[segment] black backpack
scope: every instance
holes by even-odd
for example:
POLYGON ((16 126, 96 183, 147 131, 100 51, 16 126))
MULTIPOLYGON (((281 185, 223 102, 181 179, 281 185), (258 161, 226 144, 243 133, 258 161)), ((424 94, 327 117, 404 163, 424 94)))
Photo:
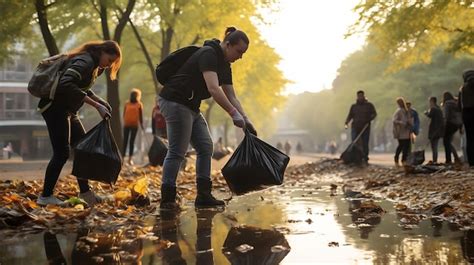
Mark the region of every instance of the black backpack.
POLYGON ((176 74, 181 67, 196 51, 201 48, 197 46, 188 46, 179 49, 173 52, 166 57, 161 63, 157 65, 155 72, 158 81, 163 85, 175 74, 176 74))

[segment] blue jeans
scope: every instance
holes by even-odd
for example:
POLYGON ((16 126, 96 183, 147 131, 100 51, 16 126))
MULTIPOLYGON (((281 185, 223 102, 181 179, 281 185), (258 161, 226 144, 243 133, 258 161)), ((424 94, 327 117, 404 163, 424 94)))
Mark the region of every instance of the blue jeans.
POLYGON ((175 187, 177 177, 180 167, 190 143, 195 148, 197 156, 196 165, 196 174, 198 179, 210 179, 211 163, 211 159, 213 152, 213 142, 206 122, 201 113, 197 113, 182 104, 167 100, 159 97, 159 105, 162 113, 165 118, 167 126, 167 132, 169 144, 168 152, 165 158, 163 166, 163 174, 162 183, 165 185, 175 187))
MULTIPOLYGON (((361 140, 364 154, 364 160, 367 161, 370 159, 368 158, 369 152, 369 144, 370 130, 370 126, 366 128, 366 129, 361 136, 359 140, 361 140)), ((352 127, 351 130, 351 138, 353 142, 360 132, 360 131, 352 127)))

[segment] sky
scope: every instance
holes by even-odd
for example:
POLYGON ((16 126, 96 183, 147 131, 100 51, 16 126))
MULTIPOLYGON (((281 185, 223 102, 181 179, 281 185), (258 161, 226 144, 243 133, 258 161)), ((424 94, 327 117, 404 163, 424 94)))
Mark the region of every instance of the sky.
POLYGON ((297 94, 306 91, 315 92, 325 89, 330 89, 341 62, 350 54, 363 46, 365 36, 359 34, 344 40, 344 35, 347 31, 348 27, 356 21, 357 15, 351 10, 360 0, 341 0, 327 1, 305 0, 280 0, 279 10, 264 14, 265 18, 269 25, 260 25, 259 29, 263 37, 276 51, 282 58, 279 67, 283 72, 286 78, 293 81, 285 87, 285 94, 297 94))

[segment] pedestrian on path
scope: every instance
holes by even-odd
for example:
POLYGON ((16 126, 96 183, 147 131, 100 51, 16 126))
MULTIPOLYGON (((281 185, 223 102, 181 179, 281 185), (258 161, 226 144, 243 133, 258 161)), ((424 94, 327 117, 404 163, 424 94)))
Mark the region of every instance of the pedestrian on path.
POLYGON ((348 124, 352 121, 351 130, 351 137, 353 142, 362 131, 366 125, 368 125, 361 137, 364 156, 363 160, 367 163, 369 159, 369 147, 370 127, 371 121, 374 120, 377 115, 376 110, 373 104, 369 102, 365 95, 364 91, 360 90, 357 93, 357 97, 356 102, 351 107, 345 122, 345 128, 348 128, 348 124))
POLYGON ((428 135, 428 138, 430 142, 432 151, 432 163, 437 163, 438 155, 438 144, 439 140, 444 134, 444 123, 442 110, 440 108, 437 104, 437 97, 429 97, 429 104, 430 108, 424 113, 430 120, 428 135))
POLYGON ((152 134, 160 137, 167 138, 166 125, 166 121, 159 107, 158 97, 157 96, 155 106, 152 111, 152 123, 151 121, 152 134))
POLYGON ((396 100, 398 107, 393 116, 393 132, 394 138, 398 140, 398 144, 394 158, 395 165, 399 167, 399 156, 402 152, 402 157, 401 161, 403 165, 406 161, 410 147, 410 134, 412 133, 414 121, 403 97, 400 97, 396 100))
POLYGON ((452 144, 453 137, 455 133, 459 131, 462 126, 462 115, 460 110, 458 106, 458 102, 450 92, 444 92, 443 97, 443 102, 442 102, 444 118, 445 126, 445 130, 443 138, 443 142, 445 151, 445 155, 446 159, 445 163, 449 164, 452 163, 451 155, 452 153, 456 162, 460 162, 455 148, 452 144))
POLYGON ((461 88, 459 94, 459 107, 462 111, 462 116, 464 127, 464 132, 466 136, 466 143, 467 159, 470 166, 474 166, 474 69, 464 70, 463 79, 464 83, 461 88))
POLYGON ((132 159, 134 151, 134 144, 139 125, 144 130, 143 121, 143 105, 141 101, 141 90, 137 88, 132 88, 130 95, 130 99, 126 103, 124 107, 123 117, 124 121, 124 139, 122 152, 122 156, 124 157, 128 146, 129 150, 129 154, 128 163, 133 166, 133 161, 132 159))
POLYGON ((420 121, 418 112, 413 108, 411 102, 407 101, 406 104, 407 107, 413 120, 413 124, 410 136, 411 143, 410 148, 411 150, 411 145, 414 145, 416 140, 417 135, 418 136, 420 128, 420 121))

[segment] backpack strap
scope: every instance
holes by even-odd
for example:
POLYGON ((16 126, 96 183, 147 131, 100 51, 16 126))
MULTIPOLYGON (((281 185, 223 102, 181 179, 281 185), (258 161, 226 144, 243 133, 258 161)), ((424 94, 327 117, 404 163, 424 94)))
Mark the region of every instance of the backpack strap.
POLYGON ((37 110, 40 114, 47 110, 52 104, 52 101, 49 102, 44 106, 41 108, 37 108, 37 110))
POLYGON ((75 74, 79 79, 79 80, 83 80, 82 79, 81 73, 76 70, 72 68, 68 68, 66 71, 66 72, 69 71, 75 74))

